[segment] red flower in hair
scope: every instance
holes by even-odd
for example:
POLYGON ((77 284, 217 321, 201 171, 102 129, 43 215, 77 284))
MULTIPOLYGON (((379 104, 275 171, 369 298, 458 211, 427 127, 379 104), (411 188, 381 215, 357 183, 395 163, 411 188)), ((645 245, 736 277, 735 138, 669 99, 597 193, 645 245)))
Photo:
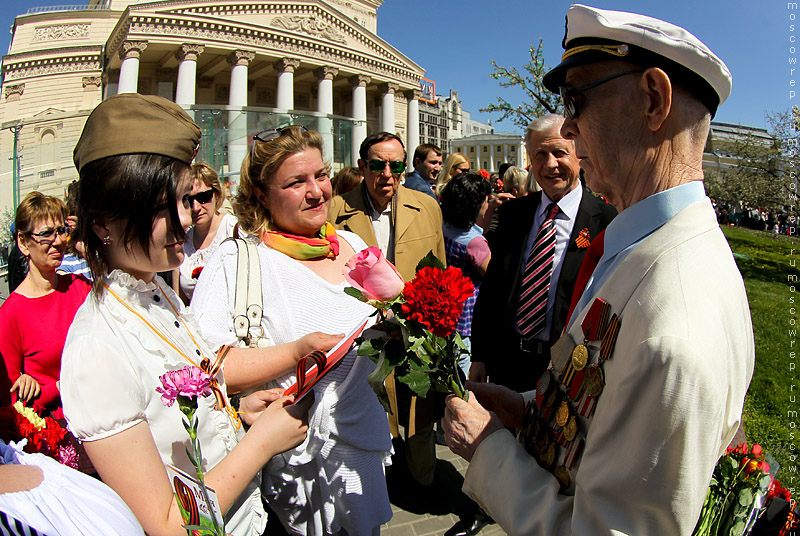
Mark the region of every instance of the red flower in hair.
POLYGON ((459 268, 451 267, 444 270, 430 267, 424 267, 418 271, 415 278, 410 282, 406 283, 403 293, 406 303, 402 305, 402 310, 408 318, 417 321, 437 336, 445 337, 452 333, 463 310, 463 303, 473 294, 474 288, 472 283, 459 268))

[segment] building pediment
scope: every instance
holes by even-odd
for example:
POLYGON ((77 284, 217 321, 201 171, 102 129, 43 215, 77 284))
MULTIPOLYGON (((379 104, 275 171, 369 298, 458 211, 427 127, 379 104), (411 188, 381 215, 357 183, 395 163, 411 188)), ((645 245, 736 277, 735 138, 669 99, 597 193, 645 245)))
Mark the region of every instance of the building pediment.
POLYGON ((67 110, 49 107, 33 115, 36 118, 40 118, 46 116, 58 114, 63 114, 67 110))
POLYGON ((209 47, 234 49, 243 47, 258 52, 295 57, 306 63, 343 68, 359 66, 366 74, 414 85, 424 73, 423 69, 371 31, 323 0, 298 0, 291 2, 180 1, 171 0, 130 5, 109 39, 107 51, 112 56, 124 40, 178 40, 200 42, 209 47))

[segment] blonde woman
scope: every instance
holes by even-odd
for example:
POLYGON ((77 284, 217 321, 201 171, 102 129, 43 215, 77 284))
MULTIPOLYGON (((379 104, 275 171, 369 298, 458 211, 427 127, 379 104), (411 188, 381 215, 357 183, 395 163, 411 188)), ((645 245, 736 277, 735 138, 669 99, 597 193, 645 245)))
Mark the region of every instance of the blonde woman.
POLYGON ((512 194, 516 198, 527 195, 528 173, 527 171, 516 166, 510 166, 505 172, 501 178, 503 185, 503 192, 512 194))
POLYGON ((459 174, 470 171, 470 162, 462 153, 453 153, 448 156, 438 176, 435 193, 440 198, 443 189, 450 179, 459 174))

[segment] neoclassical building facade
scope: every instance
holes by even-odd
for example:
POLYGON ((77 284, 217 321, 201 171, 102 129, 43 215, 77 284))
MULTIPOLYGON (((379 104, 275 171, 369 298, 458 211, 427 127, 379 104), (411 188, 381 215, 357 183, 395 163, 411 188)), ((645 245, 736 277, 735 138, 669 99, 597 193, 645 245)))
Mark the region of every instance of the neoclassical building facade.
POLYGON ((419 80, 425 71, 377 35, 377 12, 383 0, 289 0, 279 1, 169 0, 140 2, 129 0, 91 0, 86 7, 38 8, 16 18, 9 53, 3 57, 0 114, 0 151, 10 159, 0 157, 0 199, 5 207, 34 189, 60 194, 76 176, 70 154, 90 110, 103 99, 123 91, 160 95, 175 101, 191 112, 205 133, 200 157, 210 162, 234 184, 238 181, 238 170, 253 133, 287 124, 302 124, 321 131, 326 142, 326 156, 336 168, 356 163, 358 145, 372 131, 385 130, 397 133, 413 149, 419 142, 419 80))

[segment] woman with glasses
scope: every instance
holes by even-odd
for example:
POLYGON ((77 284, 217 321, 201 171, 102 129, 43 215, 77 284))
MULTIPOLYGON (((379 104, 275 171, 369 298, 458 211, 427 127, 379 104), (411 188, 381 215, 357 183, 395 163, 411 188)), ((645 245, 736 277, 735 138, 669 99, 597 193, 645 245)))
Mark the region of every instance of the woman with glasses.
POLYGON ((452 153, 446 159, 438 176, 435 192, 438 198, 440 197, 444 188, 449 181, 458 174, 470 171, 470 162, 462 153, 452 153))
MULTIPOLYGON (((157 273, 176 269, 182 261, 186 227, 190 224, 190 165, 200 141, 200 129, 178 105, 161 97, 128 93, 107 98, 89 116, 73 154, 79 174, 79 231, 94 278, 93 293, 76 315, 65 344, 61 374, 63 409, 72 431, 81 441, 98 474, 129 506, 149 536, 187 534, 165 465, 171 465, 190 475, 196 473, 187 452, 191 444, 178 403, 165 404, 161 379, 168 371, 199 370, 211 376, 210 396, 198 396, 196 437, 200 445, 206 484, 216 492, 217 501, 225 518, 226 532, 235 536, 261 536, 267 523, 259 490, 259 470, 273 456, 300 443, 305 437, 308 400, 291 406, 292 399, 275 392, 261 391, 241 399, 238 411, 231 407, 227 396, 249 386, 242 378, 264 382, 263 364, 244 361, 229 348, 215 353, 199 335, 199 328, 178 297, 157 273)), ((263 349, 265 362, 295 361, 310 350, 295 344, 263 349)))
MULTIPOLYGON (((289 342, 318 329, 331 333, 348 333, 361 324, 375 309, 345 294, 343 270, 348 259, 367 246, 356 234, 336 230, 327 222, 328 202, 332 196, 328 165, 322 160, 323 144, 320 134, 295 126, 255 135, 251 154, 244 160, 234 208, 240 224, 257 244, 262 283, 263 313, 261 325, 264 335, 274 344, 289 342)), ((390 459, 391 441, 386 416, 366 379, 375 366, 369 359, 357 358, 354 348, 343 358, 340 364, 315 385, 316 401, 309 414, 309 434, 302 446, 271 459, 262 473, 262 491, 270 507, 293 534, 316 535, 334 534, 367 535, 379 532, 380 526, 392 517, 383 469, 390 459)), ((216 345, 236 343, 233 319, 237 261, 236 244, 224 242, 206 266, 194 294, 192 309, 206 339, 216 345)), ((296 380, 293 367, 268 385, 287 389, 296 380)))
POLYGON ((17 208, 15 220, 16 238, 20 251, 28 259, 29 271, 25 278, 0 308, 0 349, 7 373, 7 386, 0 385, 0 399, 8 397, 9 388, 13 401, 19 400, 26 405, 31 405, 38 414, 59 419, 63 417, 58 383, 62 352, 69 327, 91 288, 91 284, 83 276, 56 273, 64 257, 69 229, 66 225, 67 208, 60 199, 31 191, 17 208))
POLYGON ((195 285, 203 268, 213 253, 224 240, 232 235, 237 221, 233 215, 219 212, 224 200, 224 195, 219 177, 215 170, 206 163, 194 163, 191 168, 192 189, 189 197, 192 219, 192 226, 189 230, 184 245, 184 260, 179 269, 179 277, 173 276, 174 287, 187 305, 191 300, 195 285))

